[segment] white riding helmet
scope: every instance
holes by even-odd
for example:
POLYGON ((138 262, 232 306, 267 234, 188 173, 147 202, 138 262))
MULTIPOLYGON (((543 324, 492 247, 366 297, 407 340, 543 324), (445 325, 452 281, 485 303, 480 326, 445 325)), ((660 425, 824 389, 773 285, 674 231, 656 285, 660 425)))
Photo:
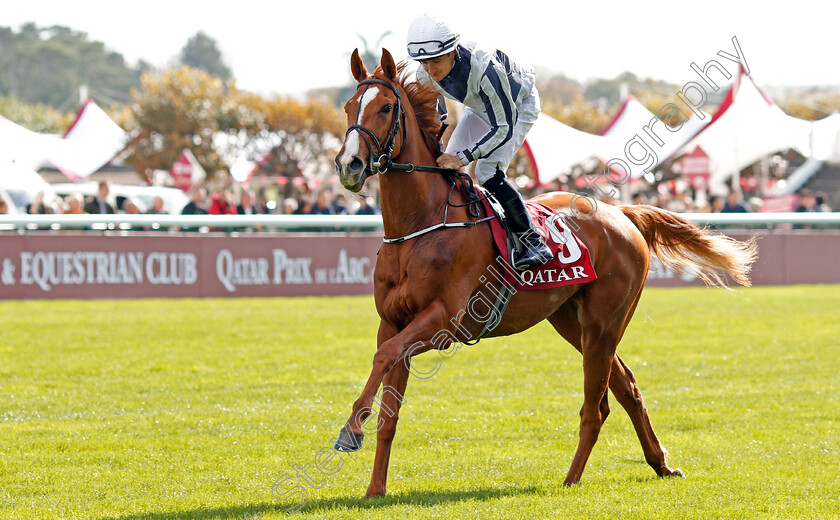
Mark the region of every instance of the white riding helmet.
POLYGON ((407 37, 407 48, 409 56, 413 59, 418 60, 431 59, 448 53, 454 50, 460 38, 459 34, 450 28, 448 23, 438 18, 425 14, 414 19, 408 30, 407 37))

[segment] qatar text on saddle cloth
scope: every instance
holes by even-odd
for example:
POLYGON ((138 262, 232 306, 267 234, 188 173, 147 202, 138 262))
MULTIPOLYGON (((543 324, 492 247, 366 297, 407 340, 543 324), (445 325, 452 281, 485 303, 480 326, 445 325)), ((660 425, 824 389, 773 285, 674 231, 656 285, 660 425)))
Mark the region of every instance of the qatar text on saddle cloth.
MULTIPOLYGON (((526 205, 539 232, 545 239, 554 256, 552 260, 542 265, 520 272, 521 284, 517 285, 517 290, 539 290, 594 281, 597 277, 591 261, 588 249, 563 221, 563 215, 557 213, 541 203, 529 201, 526 205)), ((506 232, 498 219, 494 219, 490 222, 495 245, 504 257, 508 255, 506 232)), ((482 196, 482 205, 489 216, 495 213, 488 200, 482 196)), ((505 281, 513 285, 514 281, 512 273, 505 269, 505 281)))

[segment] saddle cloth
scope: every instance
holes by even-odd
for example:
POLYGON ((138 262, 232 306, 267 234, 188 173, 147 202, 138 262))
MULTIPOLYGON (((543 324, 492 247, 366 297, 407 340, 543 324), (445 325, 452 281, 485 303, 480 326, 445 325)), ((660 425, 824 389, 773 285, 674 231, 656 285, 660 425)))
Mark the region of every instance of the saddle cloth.
MULTIPOLYGON (((591 261, 588 249, 572 231, 564 221, 564 216, 541 203, 529 201, 525 204, 537 229, 555 256, 547 263, 521 272, 517 290, 540 290, 594 281, 597 277, 591 261)), ((496 214, 497 218, 490 220, 492 233, 496 247, 508 264, 505 268, 505 283, 512 284, 517 282, 510 260, 510 255, 512 240, 509 241, 507 226, 503 226, 500 215, 504 214, 499 204, 485 190, 481 190, 481 203, 488 215, 496 214)))

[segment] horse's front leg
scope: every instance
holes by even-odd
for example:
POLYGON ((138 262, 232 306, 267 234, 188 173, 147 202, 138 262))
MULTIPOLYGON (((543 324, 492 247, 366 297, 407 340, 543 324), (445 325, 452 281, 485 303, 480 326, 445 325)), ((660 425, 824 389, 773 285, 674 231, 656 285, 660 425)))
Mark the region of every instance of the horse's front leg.
POLYGON ((431 340, 436 333, 446 327, 446 310, 442 304, 435 302, 418 314, 408 326, 391 338, 380 344, 374 357, 372 371, 358 399, 354 402, 351 414, 347 422, 340 432, 334 449, 341 451, 359 451, 365 433, 373 433, 372 428, 377 425, 365 425, 365 422, 372 413, 373 400, 385 376, 389 372, 409 354, 419 354, 432 347, 431 340))
POLYGON ((396 431, 399 416, 399 412, 409 377, 409 371, 405 363, 400 362, 396 364, 392 370, 386 374, 383 380, 383 390, 381 398, 377 438, 376 451, 370 484, 364 497, 382 496, 386 495, 386 485, 391 448, 396 431))
MULTIPOLYGON (((375 459, 370 484, 364 497, 384 496, 386 492, 386 484, 391 448, 399 417, 399 413, 405 393, 409 377, 409 371, 406 363, 398 363, 383 377, 383 390, 380 400, 380 408, 375 459)), ((389 322, 381 321, 377 337, 377 343, 378 347, 397 334, 397 329, 389 322)))

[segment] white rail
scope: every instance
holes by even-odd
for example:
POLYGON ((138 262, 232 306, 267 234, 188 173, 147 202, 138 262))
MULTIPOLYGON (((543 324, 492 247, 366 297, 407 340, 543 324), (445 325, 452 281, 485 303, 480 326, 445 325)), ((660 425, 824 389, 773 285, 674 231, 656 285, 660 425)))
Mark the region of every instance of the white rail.
POLYGON ((767 225, 790 224, 819 224, 840 225, 840 212, 813 213, 777 212, 768 212, 766 213, 683 213, 682 216, 699 225, 711 224, 730 225, 767 225))
POLYGON ((169 228, 174 227, 191 229, 204 227, 230 229, 264 228, 269 229, 320 229, 336 227, 339 231, 353 228, 370 230, 382 227, 382 217, 378 215, 337 216, 333 215, 129 215, 125 214, 107 215, 74 215, 0 215, 0 226, 23 229, 32 228, 49 228, 72 229, 87 228, 102 229, 141 228, 169 228))
MULTIPOLYGON (((337 231, 362 230, 374 230, 382 227, 382 217, 378 215, 367 216, 301 215, 135 215, 118 214, 114 215, 0 215, 0 229, 82 229, 89 228, 94 230, 147 228, 156 229, 179 228, 183 229, 210 228, 221 230, 248 229, 259 228, 264 229, 321 230, 333 228, 337 231)), ((681 215, 699 225, 743 225, 816 224, 840 226, 840 212, 824 213, 685 213, 681 215)))

